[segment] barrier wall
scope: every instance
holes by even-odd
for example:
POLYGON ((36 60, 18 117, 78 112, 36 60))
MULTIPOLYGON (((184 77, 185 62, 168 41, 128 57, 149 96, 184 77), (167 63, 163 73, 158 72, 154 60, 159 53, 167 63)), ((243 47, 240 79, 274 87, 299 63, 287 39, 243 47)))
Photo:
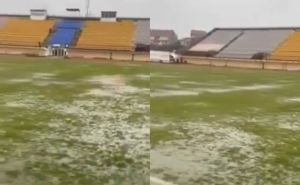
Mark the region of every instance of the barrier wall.
POLYGON ((72 49, 68 51, 68 56, 71 58, 97 58, 105 60, 110 60, 111 56, 110 58, 110 53, 108 52, 95 51, 87 50, 78 50, 72 49))
POLYGON ((246 69, 267 70, 273 70, 294 71, 300 71, 300 62, 293 62, 285 61, 287 62, 279 61, 281 62, 270 60, 257 60, 237 59, 225 59, 198 57, 183 56, 183 60, 185 61, 189 64, 205 66, 219 67, 223 67, 240 68, 246 69))
POLYGON ((43 56, 45 52, 43 49, 34 47, 35 48, 26 48, 10 47, 0 47, 0 54, 5 55, 26 55, 39 56, 43 56))
POLYGON ((113 52, 105 51, 85 50, 76 49, 72 49, 68 51, 68 54, 69 58, 77 58, 96 59, 108 60, 123 61, 141 61, 148 62, 150 61, 150 57, 149 53, 145 52, 134 52, 136 53, 128 52, 123 52, 111 51, 113 52))
POLYGON ((116 60, 121 61, 125 60, 126 61, 133 61, 134 59, 133 53, 112 53, 112 60, 116 60))
POLYGON ((134 61, 138 61, 149 62, 150 60, 150 53, 148 52, 137 52, 139 53, 135 53, 134 56, 134 61))
MULTIPOLYGON (((149 62, 150 60, 150 56, 149 52, 133 52, 135 53, 127 52, 112 52, 104 51, 84 50, 70 49, 68 52, 68 57, 71 58, 95 59, 110 61, 132 61, 149 62)), ((34 56, 38 56, 42 57, 46 56, 47 51, 45 48, 29 47, 1 47, 0 45, 0 54, 3 55, 17 55, 34 56)))

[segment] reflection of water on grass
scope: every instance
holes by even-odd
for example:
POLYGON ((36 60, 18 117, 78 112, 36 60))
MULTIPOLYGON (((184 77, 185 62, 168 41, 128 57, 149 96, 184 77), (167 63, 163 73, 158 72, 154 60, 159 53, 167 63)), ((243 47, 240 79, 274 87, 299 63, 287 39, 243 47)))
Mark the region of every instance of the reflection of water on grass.
MULTIPOLYGON (((0 183, 15 185, 24 184, 32 185, 47 182, 54 185, 67 184, 111 184, 138 185, 149 184, 149 152, 150 148, 149 137, 149 101, 146 97, 149 92, 148 88, 132 86, 127 79, 136 77, 117 75, 105 75, 85 77, 76 81, 65 81, 50 73, 34 73, 32 78, 24 80, 17 78, 5 80, 11 85, 17 85, 21 83, 28 83, 33 87, 4 94, 0 97, 1 106, 11 113, 0 119, 0 136, 7 144, 1 144, 0 163, 0 183), (71 94, 66 101, 59 101, 54 98, 56 91, 67 87, 71 94), (68 84, 73 86, 64 86, 68 84), (75 93, 71 92, 76 89, 75 93)), ((145 76, 140 75, 137 80, 145 81, 145 76)))
POLYGON ((170 66, 167 67, 154 68, 164 76, 154 75, 151 92, 151 121, 151 176, 167 182, 178 184, 204 185, 217 184, 264 184, 275 185, 300 183, 299 163, 300 150, 298 143, 300 139, 299 130, 300 126, 299 91, 299 78, 298 74, 292 73, 247 71, 210 69, 190 69, 185 70, 170 66), (176 78, 166 78, 177 70, 181 70, 181 75, 176 78))

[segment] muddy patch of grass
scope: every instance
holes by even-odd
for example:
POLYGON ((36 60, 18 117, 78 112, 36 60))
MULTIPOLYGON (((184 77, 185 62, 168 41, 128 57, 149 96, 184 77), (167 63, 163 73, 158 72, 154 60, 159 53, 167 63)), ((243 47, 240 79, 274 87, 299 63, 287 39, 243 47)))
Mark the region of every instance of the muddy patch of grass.
POLYGON ((149 81, 143 77, 150 73, 147 66, 142 64, 134 66, 90 63, 84 62, 70 63, 63 60, 31 59, 5 58, 0 63, 5 66, 5 70, 0 75, 0 84, 3 88, 0 92, 0 139, 0 184, 26 184, 35 185, 47 183, 53 185, 75 184, 79 185, 86 184, 93 185, 119 183, 129 185, 149 184, 149 155, 150 145, 149 141, 150 129, 149 92, 149 81), (22 165, 14 165, 11 161, 22 161, 22 165), (136 82, 131 84, 132 78, 136 82))
POLYGON ((253 184, 258 183, 275 185, 300 183, 299 158, 299 149, 298 145, 300 141, 299 122, 300 117, 298 98, 300 91, 299 84, 300 74, 296 73, 226 69, 167 66, 160 66, 152 65, 154 73, 151 77, 151 119, 152 124, 151 143, 151 176, 170 181, 176 184, 206 185, 215 184, 253 184), (179 132, 184 137, 177 137, 179 132))

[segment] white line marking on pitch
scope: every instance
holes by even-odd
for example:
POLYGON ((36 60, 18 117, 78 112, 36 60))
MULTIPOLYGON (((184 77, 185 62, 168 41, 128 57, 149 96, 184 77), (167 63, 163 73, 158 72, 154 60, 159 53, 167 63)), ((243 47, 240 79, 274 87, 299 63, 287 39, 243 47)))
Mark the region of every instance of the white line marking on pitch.
POLYGON ((151 177, 150 175, 150 183, 157 183, 153 185, 175 185, 175 184, 168 182, 165 181, 161 179, 155 177, 151 177))

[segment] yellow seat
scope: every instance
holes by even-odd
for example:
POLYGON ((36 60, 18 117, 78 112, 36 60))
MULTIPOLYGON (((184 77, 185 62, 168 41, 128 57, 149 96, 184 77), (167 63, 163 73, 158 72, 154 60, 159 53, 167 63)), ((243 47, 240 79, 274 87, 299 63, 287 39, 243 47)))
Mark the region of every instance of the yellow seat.
POLYGON ((279 47, 271 54, 271 59, 274 60, 295 60, 299 60, 300 62, 300 32, 296 32, 293 34, 279 47))
POLYGON ((47 37, 51 28, 53 28, 55 22, 53 21, 43 21, 23 20, 13 19, 8 21, 6 26, 1 29, 0 30, 0 45, 26 46, 31 47, 38 47, 47 37))
POLYGON ((87 21, 83 29, 80 37, 75 48, 90 49, 108 50, 129 51, 134 51, 134 38, 135 26, 133 22, 105 22, 87 21))

